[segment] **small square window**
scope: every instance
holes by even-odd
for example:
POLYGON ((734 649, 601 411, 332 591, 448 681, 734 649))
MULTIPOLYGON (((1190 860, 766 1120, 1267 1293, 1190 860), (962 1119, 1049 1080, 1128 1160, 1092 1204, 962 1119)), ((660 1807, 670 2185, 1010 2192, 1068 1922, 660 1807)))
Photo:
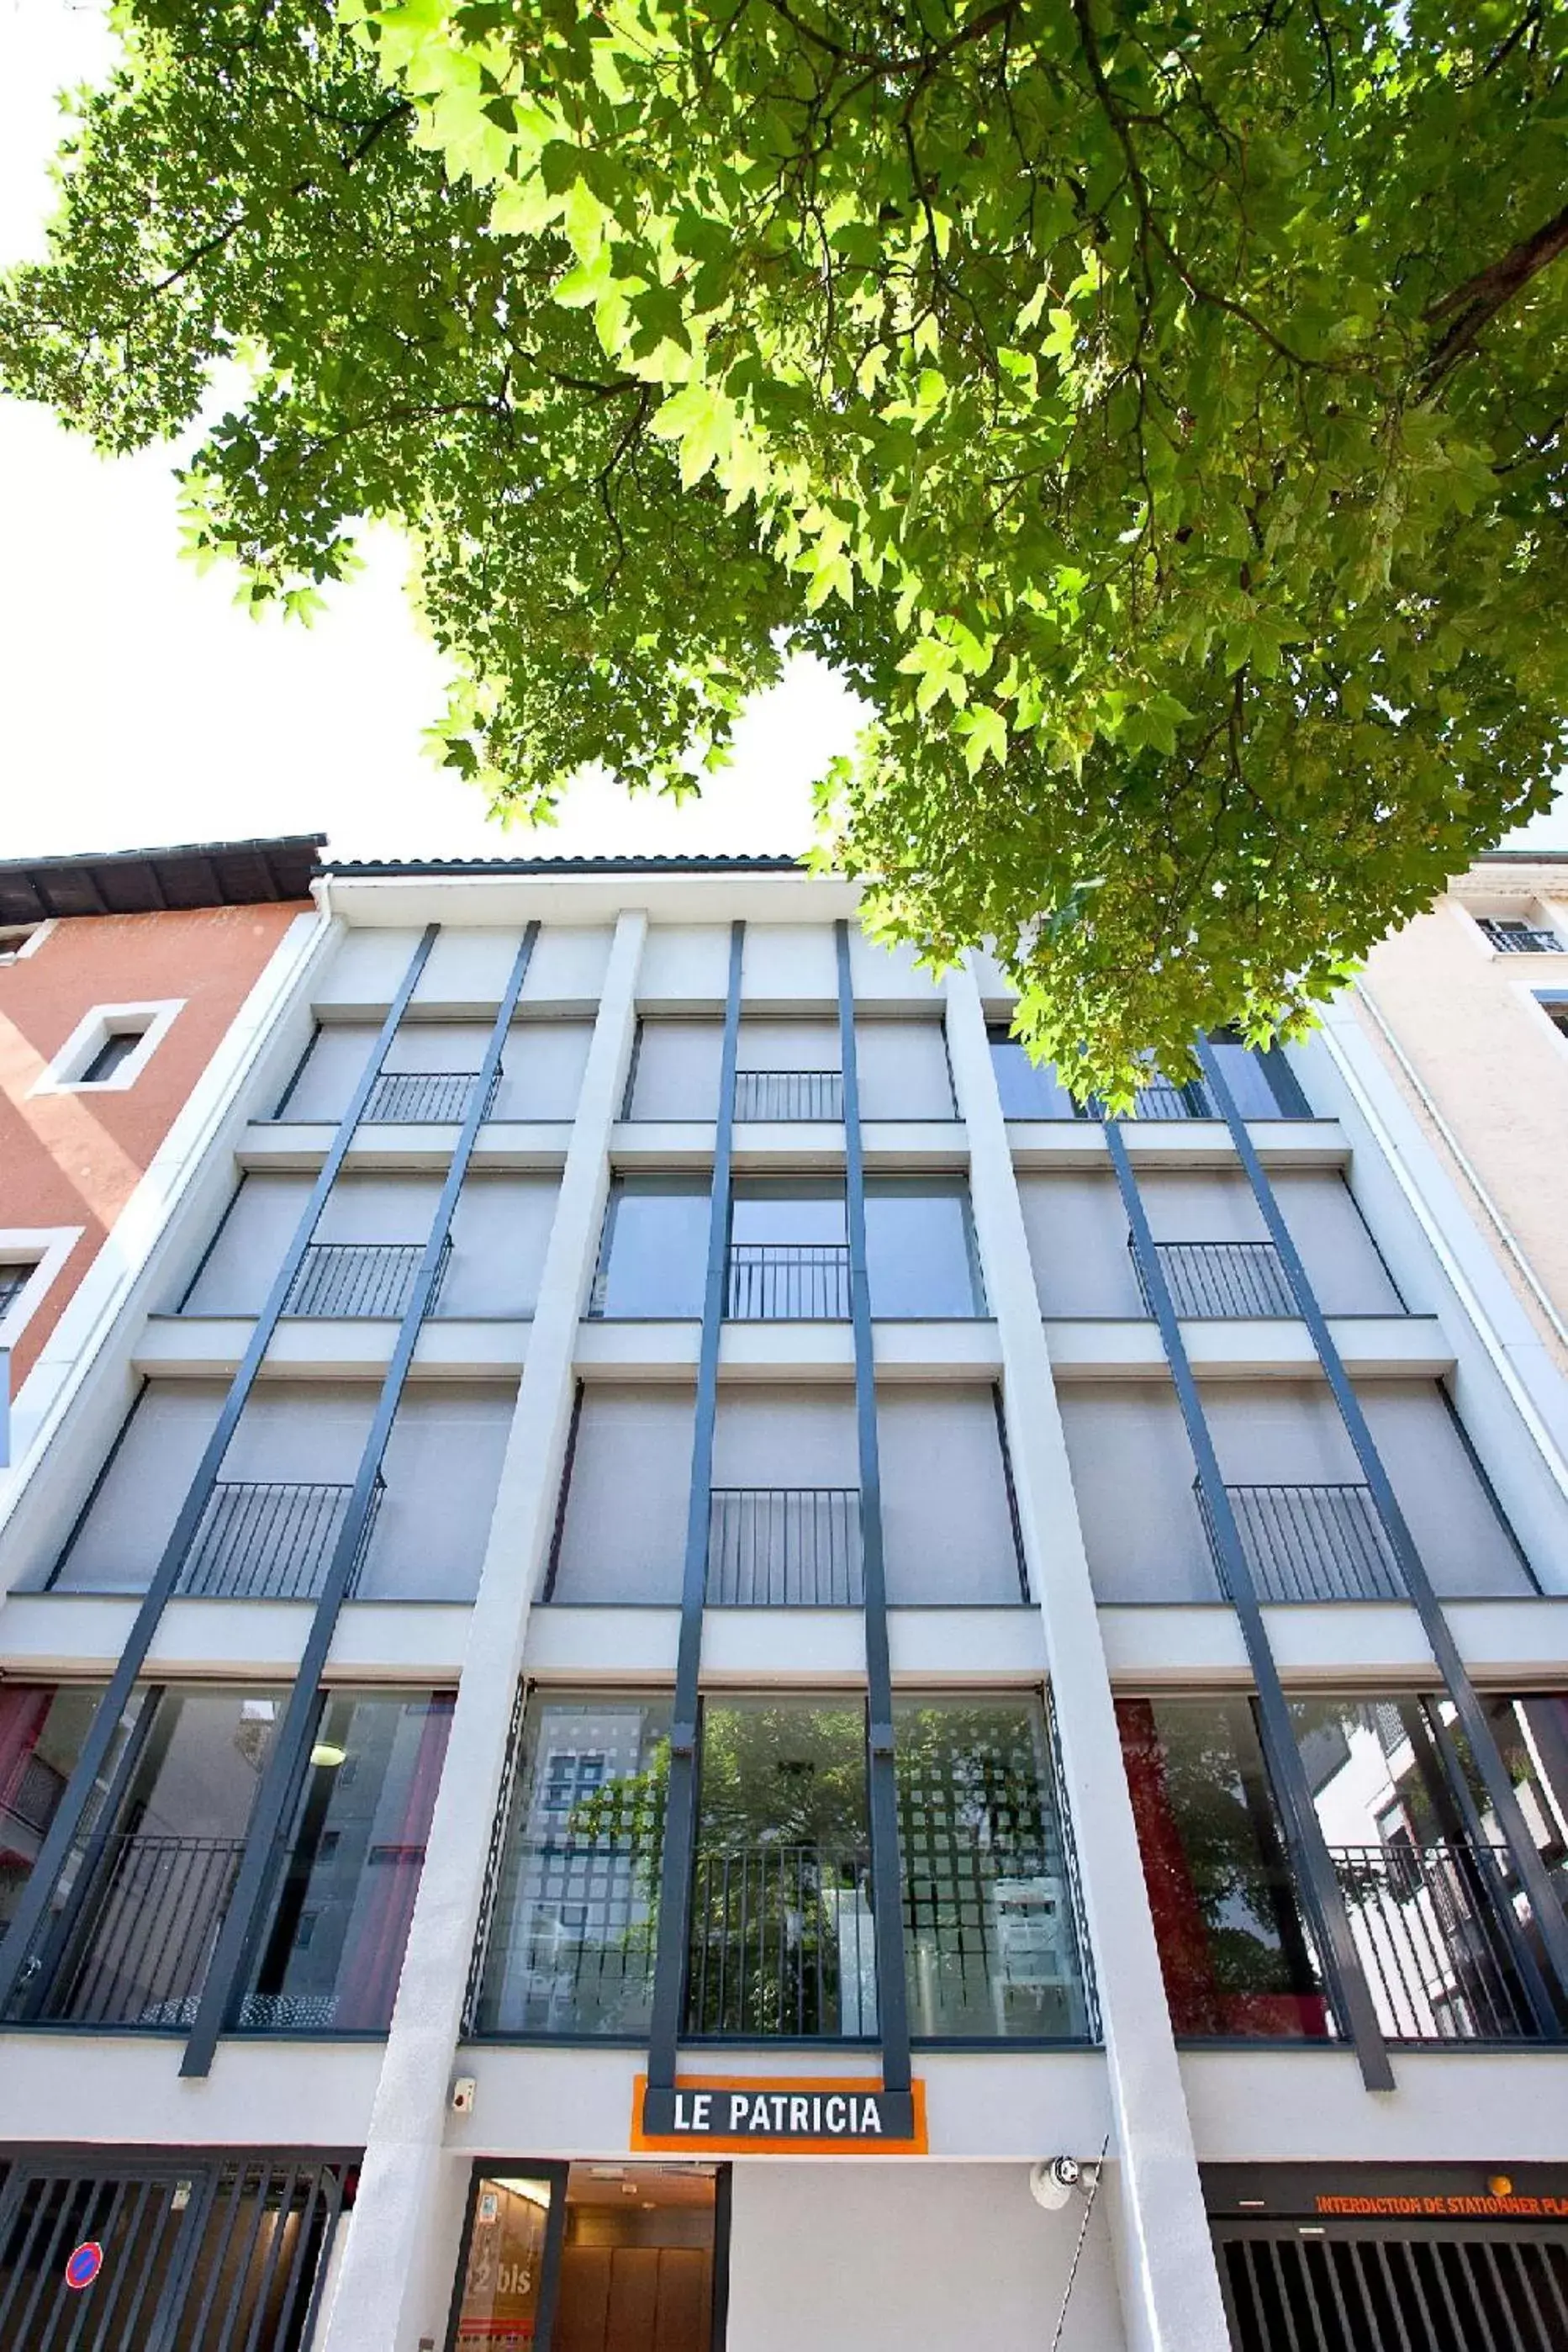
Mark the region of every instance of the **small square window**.
POLYGON ((115 1076, 141 1044, 144 1034, 141 1029, 111 1030, 77 1077, 78 1085, 93 1085, 106 1083, 115 1076))
POLYGON ((183 999, 143 1003, 102 1003, 88 1010, 29 1091, 34 1094, 82 1090, 126 1090, 134 1085, 183 1008, 183 999))
POLYGON ((37 946, 41 945, 44 933, 51 926, 43 922, 0 926, 0 966, 14 963, 34 951, 37 946))
POLYGON ((0 1260, 0 1318, 4 1317, 16 1301, 36 1270, 36 1261, 0 1260))

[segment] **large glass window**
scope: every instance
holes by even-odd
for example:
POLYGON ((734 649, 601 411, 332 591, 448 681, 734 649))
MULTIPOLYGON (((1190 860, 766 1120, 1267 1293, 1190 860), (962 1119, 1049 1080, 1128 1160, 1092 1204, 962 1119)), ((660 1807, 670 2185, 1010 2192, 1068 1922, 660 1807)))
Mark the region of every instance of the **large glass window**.
POLYGON ((617 1179, 612 1189, 591 1310, 606 1318, 691 1319, 702 1314, 708 1234, 710 1186, 703 1179, 674 1176, 630 1176, 617 1179))
POLYGON ((1062 1831, 1055 1800, 1042 1709, 1038 1699, 1027 1696, 967 1700, 902 1699, 894 1706, 896 1774, 904 1890, 906 1958, 912 2032, 922 2037, 990 2040, 1019 2038, 1082 2039, 1088 2031, 1085 1992, 1062 1831))
POLYGON ((18 1900, 76 1764, 101 1694, 99 1686, 57 1686, 11 1684, 0 1687, 0 1940, 9 1927, 18 1900))
POLYGON ((1287 1065, 1281 1067, 1281 1087, 1274 1084, 1268 1062, 1239 1037, 1219 1031, 1209 1037, 1211 1051, 1240 1115, 1245 1118, 1272 1119, 1297 1110, 1296 1089, 1287 1065), (1289 1092, 1292 1099, 1281 1101, 1281 1088, 1289 1092))
POLYGON ((1116 1704, 1123 1751, 1172 2022, 1178 2034, 1197 2037, 1324 2038, 1332 2030, 1329 2007, 1300 1905, 1250 1706, 1245 1697, 1126 1697, 1116 1704))
POLYGON ((732 1195, 727 1312, 732 1318, 748 1320, 828 1320, 847 1318, 850 1309, 846 1211, 842 1183, 785 1180, 740 1181, 732 1195))
POLYGON ((239 1865, 252 1806, 286 1698, 278 1691, 171 1689, 143 1694, 137 1703, 102 1801, 54 1892, 49 1920, 17 1996, 17 2012, 26 2016, 125 2028, 188 2029, 239 1865))
POLYGON ((1010 1119, 1051 1119, 1074 1118, 1076 1109, 1070 1093, 1058 1077, 1054 1064, 1033 1062, 1021 1042, 1004 1024, 993 1024, 988 1029, 992 1066, 1004 1118, 1010 1119))
POLYGON ((867 1259, 871 1312, 882 1318, 969 1318, 984 1311, 966 1187, 957 1180, 879 1178, 869 1181, 866 1189, 867 1259))
POLYGON ((288 1860, 252 1980, 241 2001, 237 2022, 244 2027, 345 2033, 385 2031, 390 2022, 455 1704, 450 1694, 331 1691, 325 1699, 294 1822, 288 1860))
MULTIPOLYGON (((1531 2038, 1553 2022, 1551 1975, 1521 1881, 1452 1705, 1445 1696, 1333 1695, 1293 1699, 1290 1706, 1299 1748, 1380 2028, 1399 2042, 1531 2038)), ((1563 1790, 1561 1776, 1563 1712, 1561 1699, 1492 1697, 1484 1702, 1531 1834, 1565 1896, 1563 1790)))
POLYGON ((687 2021, 689 2032, 753 2039, 781 2036, 870 2037, 877 2031, 876 1969, 871 1893, 864 1709, 856 1701, 740 1698, 707 1701, 704 1709, 699 1823, 692 1916, 687 2021))
POLYGON ((669 1699, 613 1694, 571 1695, 535 1692, 528 1706, 522 1759, 507 1829, 472 2030, 481 2035, 582 2034, 645 2035, 650 2022, 670 1727, 669 1699))

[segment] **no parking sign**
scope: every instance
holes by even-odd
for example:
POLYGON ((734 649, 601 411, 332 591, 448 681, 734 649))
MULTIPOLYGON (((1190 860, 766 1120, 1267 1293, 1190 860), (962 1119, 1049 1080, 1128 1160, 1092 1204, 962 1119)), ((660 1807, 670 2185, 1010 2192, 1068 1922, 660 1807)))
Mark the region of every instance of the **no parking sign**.
POLYGON ((101 2245, 96 2242, 85 2242, 75 2248, 68 2259, 65 2268, 65 2280, 68 2288, 79 2291, 90 2285, 98 2276, 102 2266, 103 2255, 101 2245))

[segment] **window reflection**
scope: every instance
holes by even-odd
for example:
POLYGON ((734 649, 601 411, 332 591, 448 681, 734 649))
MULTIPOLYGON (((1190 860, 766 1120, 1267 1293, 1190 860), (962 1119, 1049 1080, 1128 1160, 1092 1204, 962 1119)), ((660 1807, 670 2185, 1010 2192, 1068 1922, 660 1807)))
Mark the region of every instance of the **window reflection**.
POLYGON ((961 1181, 944 1182, 929 1178, 908 1180, 887 1178, 867 1181, 865 1207, 868 1285, 872 1315, 883 1318, 967 1318, 984 1312, 966 1188, 961 1181))
POLYGON ((650 1177, 618 1178, 611 1193, 591 1311, 608 1318, 690 1319, 702 1314, 709 1221, 709 1186, 699 1178, 650 1177))
POLYGON ((332 1692, 325 1701, 297 1811, 287 1863, 253 1980, 242 2000, 237 2021, 241 2026, 281 2031, 384 2032, 390 2022, 450 1728, 453 1695, 332 1692))
POLYGON ((48 1920, 16 1996, 21 2015, 124 2028, 188 2029, 238 1870, 254 1800, 287 1696, 280 1691, 172 1689, 142 1694, 125 1729, 102 1803, 87 1822, 53 1895, 48 1920))
POLYGON ((1040 1701, 1028 1697, 987 1701, 896 1701, 896 1764, 912 2031, 920 2037, 1082 2039, 1089 2027, 1062 1831, 1057 1811, 1040 1701))
POLYGON ((687 2030, 749 2039, 779 2035, 872 2036, 877 2029, 876 1967, 871 1893, 864 1709, 861 1703, 741 1699, 706 1702, 704 1710, 698 1838, 691 1928, 687 2030))
POLYGON ((473 2030, 482 2034, 646 2034, 650 2019, 668 1760, 670 1703, 664 1698, 536 1694, 528 1702, 523 1759, 507 1835, 473 2030))
POLYGON ((1178 2034, 1203 2037, 1324 2037, 1332 2031, 1329 2009, 1296 1893, 1251 1708, 1247 1699, 1138 1697, 1117 1702, 1123 1752, 1173 2027, 1178 2034))

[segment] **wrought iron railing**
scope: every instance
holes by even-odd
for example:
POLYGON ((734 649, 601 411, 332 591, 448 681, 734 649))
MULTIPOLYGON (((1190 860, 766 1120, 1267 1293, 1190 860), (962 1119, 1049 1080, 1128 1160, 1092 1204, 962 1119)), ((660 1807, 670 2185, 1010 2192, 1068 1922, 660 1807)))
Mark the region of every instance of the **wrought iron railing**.
MULTIPOLYGON (((400 1319, 407 1309, 425 1246, 423 1243, 310 1243, 306 1250, 282 1310, 286 1316, 312 1318, 346 1318, 400 1319)), ((435 1311, 451 1257, 450 1237, 443 1241, 427 1314, 435 1311)))
MULTIPOLYGON (((1228 1485, 1226 1490, 1260 1600, 1275 1602, 1404 1599, 1405 1590, 1393 1547, 1367 1486, 1354 1483, 1304 1485, 1228 1485)), ((1225 1584, 1223 1560, 1200 1481, 1193 1484, 1221 1586, 1225 1584)))
POLYGON ((814 1487, 810 1488, 715 1488, 711 1494, 706 1599, 711 1606, 858 1607, 864 1603, 859 1488, 814 1487))
POLYGON ((470 2006, 470 2030, 477 2036, 646 2031, 651 2008, 656 1946, 660 1843, 657 1835, 573 1835, 564 1831, 553 1836, 519 1839, 506 1855, 470 2006))
POLYGON ((1526 924, 1483 919, 1479 926, 1495 950, 1509 953, 1557 953, 1563 951, 1563 942, 1553 930, 1526 924))
MULTIPOLYGON (((1199 1078, 1181 1085, 1158 1076, 1137 1088, 1133 1107, 1126 1116, 1140 1119, 1170 1121, 1215 1117, 1216 1112, 1206 1084, 1199 1078)), ((1073 1099, 1073 1116, 1082 1118, 1094 1118, 1101 1115, 1094 1100, 1080 1101, 1073 1099)))
MULTIPOLYGON (((183 1563, 176 1589, 184 1597, 306 1600, 316 1598, 337 1542, 353 1489, 351 1484, 335 1482, 222 1481, 215 1483, 183 1563)), ((350 1593, 364 1559, 384 1489, 379 1474, 350 1580, 350 1593)))
POLYGON ((1505 1853, 1489 1846, 1460 1841, 1331 1847, 1334 1868, 1383 2034, 1392 2042, 1543 2039, 1550 2032, 1535 2015, 1521 1972, 1520 1947, 1509 1924, 1505 1853))
POLYGON ((729 1251, 727 1314, 731 1319, 847 1320, 850 1313, 849 1255, 847 1245, 828 1244, 735 1243, 729 1251))
MULTIPOLYGON (((1154 1244, 1177 1317, 1191 1318, 1282 1318, 1297 1316, 1299 1309, 1273 1242, 1166 1242, 1154 1244)), ((1153 1305, 1132 1234, 1127 1240, 1146 1311, 1153 1314, 1153 1305)))
POLYGON ((816 1847, 779 1843, 697 1853, 693 1889, 686 2026, 689 2033, 750 2040, 776 2037, 866 2037, 877 2032, 877 1991, 869 1853, 862 1852, 831 1853, 816 1847))
MULTIPOLYGON (((373 1083, 360 1119, 365 1124, 456 1123, 467 1117, 479 1072, 438 1072, 380 1073, 373 1083)), ((502 1073, 496 1071, 487 1088, 485 1110, 487 1117, 494 1103, 502 1073)))
MULTIPOLYGON (((245 1843, 241 1838, 177 1837, 133 1832, 95 1841, 82 1864, 86 1893, 47 1985, 36 1991, 25 1970, 20 1991, 28 2012, 47 2021, 120 2027, 188 2025, 192 2021, 204 1973, 231 1895, 245 1843)), ((39 1958, 34 1975, 48 1963, 39 1958)))
POLYGON ((815 1070, 791 1071, 759 1070, 737 1072, 735 1114, 737 1120, 770 1121, 837 1121, 842 1118, 842 1080, 840 1072, 815 1070))

